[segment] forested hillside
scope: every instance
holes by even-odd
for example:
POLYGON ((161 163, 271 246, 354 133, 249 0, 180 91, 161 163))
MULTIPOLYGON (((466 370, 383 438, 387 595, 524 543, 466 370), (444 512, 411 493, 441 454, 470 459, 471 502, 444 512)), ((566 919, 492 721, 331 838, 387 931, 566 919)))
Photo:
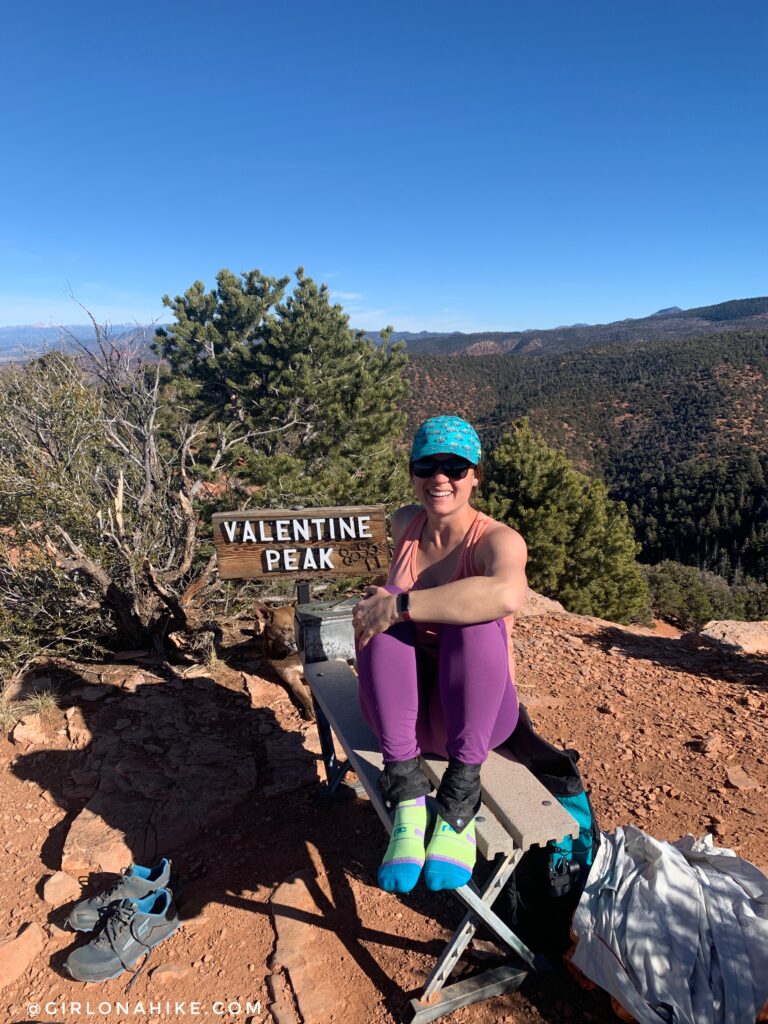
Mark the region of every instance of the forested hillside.
POLYGON ((667 558, 715 571, 732 580, 739 571, 765 579, 768 565, 768 332, 734 332, 715 336, 604 347, 536 359, 519 356, 412 357, 413 398, 409 412, 411 423, 450 407, 474 419, 489 445, 495 444, 509 424, 524 415, 548 441, 566 452, 583 471, 604 477, 613 497, 626 501, 641 545, 643 561, 654 562, 667 558))
POLYGON ((768 617, 768 330, 601 347, 549 356, 411 357, 385 335, 376 345, 351 329, 342 307, 299 268, 294 279, 221 270, 211 291, 199 280, 179 296, 162 298, 175 320, 157 331, 150 354, 144 336, 116 337, 93 324, 95 342, 0 367, 0 468, 6 484, 0 498, 0 672, 16 673, 46 650, 162 644, 165 636, 185 635, 185 643, 208 643, 216 610, 231 599, 215 579, 210 516, 215 507, 281 508, 381 502, 394 508, 410 494, 405 450, 415 424, 434 413, 457 412, 476 424, 486 444, 486 503, 490 513, 522 530, 529 544, 531 585, 575 611, 626 621, 659 609, 684 628, 713 617, 768 617), (634 529, 642 560, 657 568, 640 571, 634 529))

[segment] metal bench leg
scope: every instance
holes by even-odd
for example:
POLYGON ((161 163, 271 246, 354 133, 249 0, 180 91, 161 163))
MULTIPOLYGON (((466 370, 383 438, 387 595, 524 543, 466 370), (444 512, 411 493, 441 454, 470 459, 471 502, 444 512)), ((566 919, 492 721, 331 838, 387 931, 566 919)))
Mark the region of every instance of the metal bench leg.
POLYGON ((425 1024, 458 1008, 519 987, 534 964, 535 956, 490 908, 516 867, 523 851, 517 850, 512 853, 499 857, 481 892, 472 882, 456 890, 456 895, 470 908, 433 968, 419 998, 411 1001, 409 1020, 414 1024, 425 1024), (505 946, 516 953, 527 966, 506 964, 469 979, 446 986, 446 982, 482 921, 505 946))
POLYGON ((323 710, 313 696, 313 702, 322 756, 326 772, 326 782, 322 784, 325 798, 330 799, 336 792, 351 766, 348 760, 340 763, 336 756, 331 728, 328 720, 323 710))
POLYGON ((346 786, 340 793, 339 788, 352 767, 349 760, 339 762, 336 756, 331 727, 327 717, 313 695, 313 702, 323 761, 326 772, 326 781, 320 784, 320 792, 324 800, 330 800, 343 794, 345 798, 354 795, 358 797, 363 797, 367 796, 364 786, 359 782, 346 786))
POLYGON ((467 885, 456 891, 460 897, 477 915, 482 921, 505 945, 516 953, 531 968, 537 968, 544 965, 542 961, 537 959, 533 953, 493 911, 486 902, 467 885))

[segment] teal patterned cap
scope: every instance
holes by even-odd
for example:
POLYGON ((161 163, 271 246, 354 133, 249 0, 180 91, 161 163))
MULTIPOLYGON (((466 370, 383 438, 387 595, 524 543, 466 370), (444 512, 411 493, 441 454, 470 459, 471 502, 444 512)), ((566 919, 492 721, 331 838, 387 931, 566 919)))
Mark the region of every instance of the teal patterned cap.
POLYGON ((464 420, 456 416, 439 416, 428 419, 418 429, 415 435, 411 452, 411 460, 413 461, 439 453, 450 453, 466 459, 475 466, 479 463, 481 455, 481 442, 474 428, 464 420))

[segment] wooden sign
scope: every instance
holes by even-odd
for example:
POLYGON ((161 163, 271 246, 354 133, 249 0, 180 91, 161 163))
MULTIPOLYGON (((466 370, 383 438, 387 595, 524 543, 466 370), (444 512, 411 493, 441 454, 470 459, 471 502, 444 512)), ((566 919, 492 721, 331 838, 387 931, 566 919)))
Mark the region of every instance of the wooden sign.
POLYGON ((215 513, 213 517, 214 537, 220 576, 224 579, 246 579, 286 576, 302 579, 343 576, 365 576, 386 570, 389 563, 384 506, 355 506, 294 510, 264 510, 215 513))

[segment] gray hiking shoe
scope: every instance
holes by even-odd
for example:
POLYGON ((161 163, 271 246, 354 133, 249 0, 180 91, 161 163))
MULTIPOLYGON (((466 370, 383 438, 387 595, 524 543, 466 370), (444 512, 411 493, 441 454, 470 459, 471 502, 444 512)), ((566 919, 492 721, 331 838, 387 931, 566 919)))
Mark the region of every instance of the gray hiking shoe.
POLYGON ((165 858, 151 868, 135 864, 131 865, 111 887, 96 896, 78 903, 71 912, 66 923, 72 929, 78 931, 91 931, 96 928, 112 903, 125 899, 137 901, 159 889, 168 887, 171 875, 171 862, 165 858))
POLYGON ((109 908, 102 929, 90 943, 72 951, 65 963, 65 968, 75 980, 87 982, 104 981, 115 978, 153 948, 176 931, 181 923, 169 889, 161 889, 137 901, 124 899, 109 908))

